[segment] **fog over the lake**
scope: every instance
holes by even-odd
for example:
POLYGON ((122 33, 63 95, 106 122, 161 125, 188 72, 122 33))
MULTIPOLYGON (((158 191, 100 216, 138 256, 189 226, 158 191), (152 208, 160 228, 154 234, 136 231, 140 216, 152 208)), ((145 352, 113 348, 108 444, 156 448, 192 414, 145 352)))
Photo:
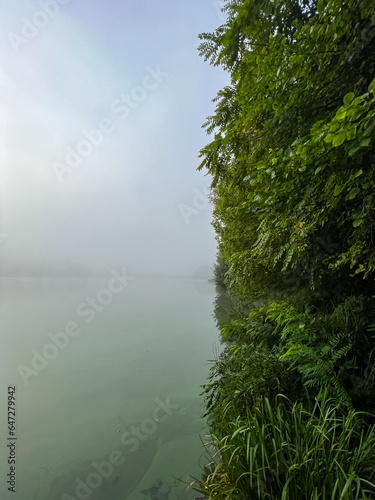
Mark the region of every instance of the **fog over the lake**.
POLYGON ((74 0, 2 1, 0 10, 2 22, 0 61, 1 207, 0 247, 2 275, 29 274, 41 269, 83 268, 102 273, 124 266, 130 273, 173 276, 192 275, 214 264, 216 249, 214 231, 210 224, 212 207, 205 200, 210 179, 197 171, 199 149, 210 141, 201 126, 214 109, 212 98, 229 80, 222 70, 210 67, 197 53, 198 33, 214 30, 221 22, 217 0, 74 0))

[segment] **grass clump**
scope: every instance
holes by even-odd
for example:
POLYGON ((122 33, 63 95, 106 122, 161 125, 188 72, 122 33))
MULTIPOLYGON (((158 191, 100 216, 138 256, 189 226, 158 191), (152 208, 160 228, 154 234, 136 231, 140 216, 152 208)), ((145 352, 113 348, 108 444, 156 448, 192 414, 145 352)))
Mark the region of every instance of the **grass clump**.
MULTIPOLYGON (((362 500, 375 498, 375 427, 367 425, 366 414, 353 409, 343 413, 325 393, 321 391, 314 403, 310 402, 307 406, 300 403, 293 403, 281 395, 273 402, 263 397, 258 405, 233 421, 222 422, 212 433, 212 443, 217 451, 210 465, 211 470, 205 482, 199 482, 197 489, 209 498, 221 499, 282 500, 292 499, 309 500, 362 500)), ((227 411, 239 414, 238 409, 228 406, 227 411)))

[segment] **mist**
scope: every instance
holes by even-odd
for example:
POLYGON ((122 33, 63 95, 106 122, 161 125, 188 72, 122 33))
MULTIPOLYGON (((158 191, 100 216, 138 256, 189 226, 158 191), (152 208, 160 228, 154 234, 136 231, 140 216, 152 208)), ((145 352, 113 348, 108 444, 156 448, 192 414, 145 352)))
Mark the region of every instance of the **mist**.
POLYGON ((1 275, 6 276, 82 276, 92 273, 102 275, 114 268, 124 268, 132 274, 159 276, 207 276, 215 258, 216 242, 210 222, 212 209, 207 200, 210 179, 197 171, 199 150, 209 141, 201 127, 214 108, 213 97, 228 81, 222 70, 211 67, 200 58, 197 51, 199 33, 215 29, 221 23, 216 2, 195 0, 189 2, 176 0, 96 1, 35 2, 20 0, 17 4, 1 3, 2 16, 0 133, 2 138, 1 161, 1 275))

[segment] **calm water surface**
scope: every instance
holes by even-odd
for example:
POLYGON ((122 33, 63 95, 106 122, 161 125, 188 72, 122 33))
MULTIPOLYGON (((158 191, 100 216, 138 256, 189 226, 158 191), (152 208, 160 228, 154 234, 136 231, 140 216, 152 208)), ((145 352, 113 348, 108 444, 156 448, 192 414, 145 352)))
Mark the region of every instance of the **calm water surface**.
POLYGON ((203 409, 199 395, 209 369, 207 360, 212 359, 218 336, 211 313, 216 288, 205 281, 140 279, 136 277, 120 292, 111 297, 103 291, 101 299, 108 302, 100 312, 88 313, 87 297, 94 297, 108 286, 109 278, 101 280, 2 280, 1 285, 1 307, 2 345, 1 378, 4 385, 17 385, 17 500, 64 500, 81 499, 102 500, 193 499, 200 496, 178 480, 188 481, 201 477, 200 464, 205 463, 204 450, 200 438, 207 430, 201 417, 203 409), (56 336, 70 322, 75 322, 81 331, 73 337, 60 336, 61 346, 68 339, 67 346, 44 351, 53 359, 39 360, 36 372, 32 366, 34 349, 40 354, 51 341, 48 335, 56 336), (81 313, 76 312, 81 303, 81 313))

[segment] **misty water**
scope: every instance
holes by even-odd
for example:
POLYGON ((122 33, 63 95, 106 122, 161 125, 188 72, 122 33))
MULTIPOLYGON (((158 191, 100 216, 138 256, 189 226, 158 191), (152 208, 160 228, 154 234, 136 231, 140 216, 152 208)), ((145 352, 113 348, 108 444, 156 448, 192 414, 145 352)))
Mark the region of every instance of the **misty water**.
POLYGON ((108 290, 109 278, 80 280, 37 280, 5 279, 1 281, 1 320, 6 357, 1 364, 2 377, 8 385, 16 385, 17 412, 17 499, 22 500, 89 499, 98 500, 194 499, 200 495, 178 480, 193 481, 192 477, 201 478, 201 467, 205 462, 205 451, 200 439, 207 431, 201 418, 203 411, 200 385, 205 382, 218 337, 211 313, 216 288, 205 280, 154 279, 134 278, 121 288, 119 282, 112 297, 101 290, 108 290), (69 343, 63 348, 45 347, 72 321, 78 325, 72 336, 60 335, 60 344, 69 343), (104 303, 102 310, 88 314, 87 298, 99 296, 104 303), (51 359, 35 361, 37 369, 32 367, 33 355, 44 350, 51 359))

